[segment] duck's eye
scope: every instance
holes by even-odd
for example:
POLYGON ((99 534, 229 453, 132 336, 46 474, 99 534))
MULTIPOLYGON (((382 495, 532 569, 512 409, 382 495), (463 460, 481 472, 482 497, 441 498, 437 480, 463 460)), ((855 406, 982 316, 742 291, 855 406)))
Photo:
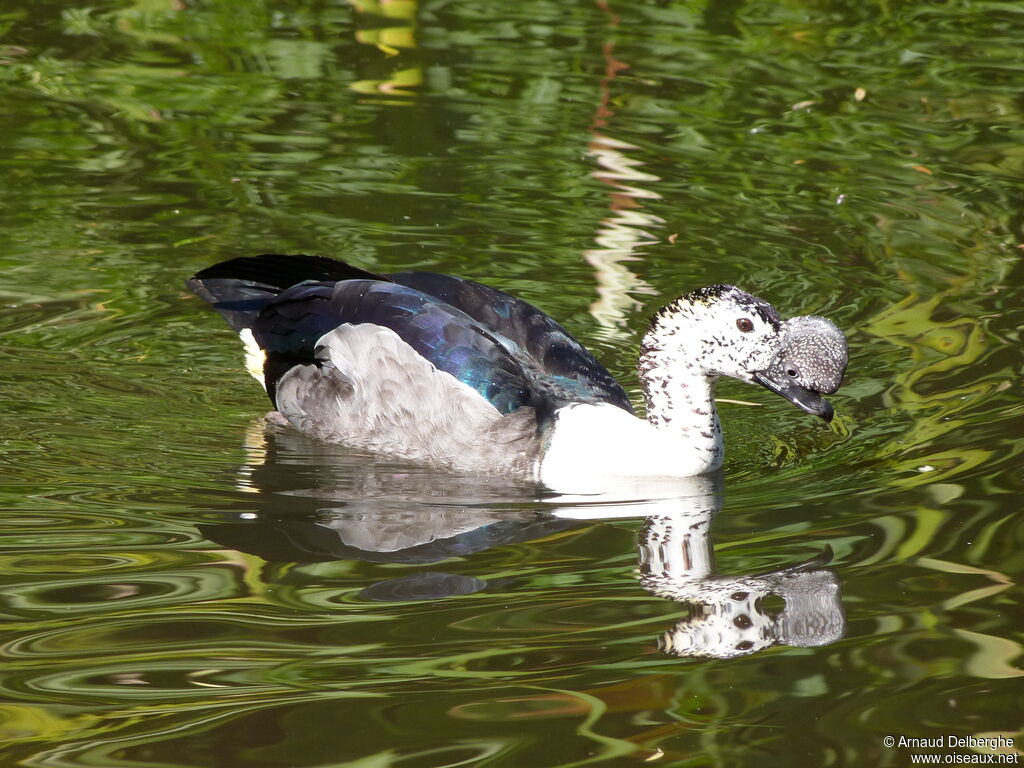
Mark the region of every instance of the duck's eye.
POLYGON ((736 324, 738 328, 742 332, 747 333, 753 331, 754 325, 751 319, 745 317, 737 319, 736 324))

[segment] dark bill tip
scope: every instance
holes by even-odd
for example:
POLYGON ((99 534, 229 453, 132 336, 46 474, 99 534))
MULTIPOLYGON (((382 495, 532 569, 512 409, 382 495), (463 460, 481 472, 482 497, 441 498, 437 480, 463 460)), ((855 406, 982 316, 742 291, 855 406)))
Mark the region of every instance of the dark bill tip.
POLYGON ((820 417, 827 422, 831 422, 834 416, 834 410, 831 404, 817 392, 803 388, 789 381, 780 381, 771 377, 762 371, 753 374, 754 381, 797 406, 806 412, 820 417))

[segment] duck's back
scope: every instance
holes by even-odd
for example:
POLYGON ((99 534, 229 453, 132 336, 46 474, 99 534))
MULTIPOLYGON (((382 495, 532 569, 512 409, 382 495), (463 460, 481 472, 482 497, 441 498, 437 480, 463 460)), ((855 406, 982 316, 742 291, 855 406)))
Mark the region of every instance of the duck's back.
POLYGON ((545 422, 557 408, 571 402, 609 403, 630 411, 628 397, 608 372, 558 324, 529 304, 490 287, 444 275, 414 272, 380 276, 317 257, 268 256, 224 262, 198 274, 187 285, 221 312, 245 339, 248 333, 264 355, 263 380, 276 408, 296 427, 316 437, 425 462, 469 469, 492 470, 500 466, 521 475, 538 459, 545 422))
POLYGON ((418 290, 464 312, 501 339, 511 341, 517 356, 525 356, 528 365, 537 371, 537 379, 550 378, 551 383, 537 382, 540 387, 553 387, 566 400, 576 402, 608 402, 633 414, 628 396, 611 374, 577 341, 559 324, 546 314, 527 302, 495 288, 473 281, 443 274, 420 272, 403 272, 387 275, 394 282, 418 290))

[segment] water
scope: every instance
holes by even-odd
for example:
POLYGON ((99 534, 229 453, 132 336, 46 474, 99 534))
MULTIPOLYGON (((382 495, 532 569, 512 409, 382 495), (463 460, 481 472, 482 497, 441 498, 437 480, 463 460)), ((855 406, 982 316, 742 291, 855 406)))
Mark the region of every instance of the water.
POLYGON ((1015 3, 444 3, 182 3, 175 0, 121 0, 91 4, 13 3, 0 14, 0 388, 0 509, 4 629, 0 678, 0 763, 23 766, 230 766, 907 765, 916 751, 971 757, 985 749, 949 746, 949 736, 1006 736, 1021 744, 1022 544, 1021 266, 1023 17, 1015 3), (434 268, 489 282, 542 306, 588 345, 636 397, 635 352, 649 313, 683 291, 714 282, 736 282, 789 314, 824 313, 848 332, 852 360, 831 429, 764 392, 727 381, 721 407, 728 449, 724 478, 629 492, 631 503, 594 505, 495 480, 442 474, 316 444, 263 425, 264 402, 223 322, 182 288, 182 279, 220 258, 267 251, 337 254, 370 269, 434 268), (947 740, 936 750, 885 745, 886 735, 947 740))

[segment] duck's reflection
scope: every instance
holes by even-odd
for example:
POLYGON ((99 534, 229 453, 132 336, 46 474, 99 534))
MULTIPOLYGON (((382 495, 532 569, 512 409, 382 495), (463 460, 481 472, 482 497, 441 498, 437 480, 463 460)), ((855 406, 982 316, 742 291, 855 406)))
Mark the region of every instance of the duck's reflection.
MULTIPOLYGON (((830 548, 809 562, 766 573, 727 577, 714 574, 711 522, 722 503, 718 477, 611 485, 602 496, 538 498, 538 488, 502 484, 493 478, 444 475, 419 471, 307 439, 291 430, 262 425, 250 434, 250 462, 239 472, 240 488, 253 493, 228 513, 235 521, 200 526, 206 538, 270 561, 315 562, 349 559, 377 562, 426 565, 504 545, 536 539, 599 519, 640 516, 645 520, 638 544, 640 583, 649 593, 688 605, 688 615, 660 637, 659 648, 672 655, 727 658, 751 653, 778 644, 804 647, 825 645, 843 636, 845 624, 837 575, 826 566, 831 558, 830 548)), ((360 596, 377 601, 433 600, 480 591, 496 585, 475 577, 425 569, 415 574, 368 585, 360 596)))
POLYGON ((830 548, 811 560, 791 567, 759 574, 726 577, 715 575, 710 530, 712 513, 651 516, 645 522, 639 545, 641 585, 655 595, 691 605, 691 613, 660 637, 659 646, 663 651, 679 656, 702 656, 726 658, 749 654, 777 644, 806 647, 826 645, 842 637, 845 629, 838 576, 825 567, 833 556, 830 548), (772 598, 782 604, 773 609, 772 598))

